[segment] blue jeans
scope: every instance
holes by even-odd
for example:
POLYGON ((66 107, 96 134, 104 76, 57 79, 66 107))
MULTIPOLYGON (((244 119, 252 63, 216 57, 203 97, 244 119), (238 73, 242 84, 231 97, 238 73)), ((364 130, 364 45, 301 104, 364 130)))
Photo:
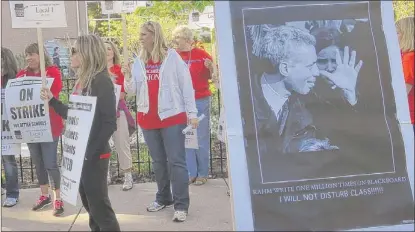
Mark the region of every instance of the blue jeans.
POLYGON ((56 137, 53 142, 33 143, 29 143, 27 144, 32 160, 34 163, 39 185, 47 185, 49 179, 52 190, 60 189, 60 170, 58 166, 57 148, 58 146, 59 137, 56 137))
POLYGON ((185 147, 185 136, 181 131, 187 126, 183 124, 184 125, 177 125, 166 128, 148 130, 142 129, 144 138, 149 150, 152 160, 152 164, 156 179, 158 190, 156 196, 157 203, 165 205, 169 205, 174 202, 174 209, 188 211, 190 199, 189 197, 188 174, 186 166, 185 147))
POLYGON ((16 160, 14 155, 8 155, 6 156, 2 156, 2 162, 4 166, 6 183, 5 185, 6 191, 6 197, 11 198, 19 198, 19 191, 18 174, 18 170, 16 160))
POLYGON ((205 118, 200 122, 197 130, 198 140, 199 149, 186 149, 186 156, 187 166, 189 173, 189 178, 200 177, 208 177, 209 164, 210 152, 210 106, 211 96, 196 100, 196 105, 198 112, 198 116, 204 114, 205 118))

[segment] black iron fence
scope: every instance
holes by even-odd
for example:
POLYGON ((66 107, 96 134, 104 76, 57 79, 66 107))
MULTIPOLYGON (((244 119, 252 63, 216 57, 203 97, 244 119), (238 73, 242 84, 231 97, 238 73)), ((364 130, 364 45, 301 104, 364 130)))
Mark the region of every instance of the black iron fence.
MULTIPOLYGON (((216 178, 227 177, 227 160, 225 146, 217 138, 216 133, 218 125, 218 121, 220 112, 220 97, 219 90, 215 89, 212 89, 211 114, 210 120, 211 130, 210 143, 211 141, 210 170, 210 178, 216 178)), ((151 160, 149 154, 147 146, 144 142, 142 134, 140 130, 137 130, 130 138, 130 144, 132 156, 133 168, 133 177, 136 182, 148 182, 154 180, 154 174, 152 170, 151 160)), ((21 187, 36 187, 37 183, 34 166, 30 158, 22 157, 17 157, 19 172, 19 179, 21 183, 21 187)), ((110 172, 112 183, 120 183, 122 180, 122 174, 120 170, 116 151, 113 146, 110 167, 110 172)), ((73 88, 75 83, 75 79, 68 78, 64 78, 63 81, 64 86, 60 96, 60 100, 66 103, 73 88)), ((127 96, 127 104, 134 117, 136 114, 136 98, 127 96)), ((62 153, 62 140, 61 138, 58 147, 58 156, 60 161, 62 153)))

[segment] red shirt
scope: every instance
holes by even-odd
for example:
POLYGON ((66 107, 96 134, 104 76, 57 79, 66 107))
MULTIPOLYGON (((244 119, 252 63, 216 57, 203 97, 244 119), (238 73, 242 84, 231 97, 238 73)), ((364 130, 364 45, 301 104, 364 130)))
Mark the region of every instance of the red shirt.
MULTIPOLYGON (((47 77, 53 78, 54 80, 50 89, 52 93, 55 98, 59 99, 59 95, 61 91, 63 86, 62 84, 61 73, 59 69, 55 66, 50 66, 46 68, 46 73, 47 77)), ((50 119, 52 134, 54 138, 58 137, 62 134, 63 128, 63 120, 60 115, 58 115, 52 107, 49 107, 49 111, 50 119)), ((16 76, 16 78, 18 78, 26 76, 35 76, 39 77, 41 76, 40 72, 38 73, 34 73, 26 69, 24 69, 19 72, 16 76)))
POLYGON ((158 114, 158 104, 159 82, 159 70, 161 65, 160 62, 155 63, 150 60, 146 66, 146 75, 148 87, 149 99, 149 109, 148 113, 144 113, 140 112, 137 113, 137 121, 140 127, 147 130, 154 129, 166 128, 172 126, 182 124, 186 124, 187 120, 187 117, 185 112, 177 114, 177 115, 161 120, 158 114))
POLYGON ((205 51, 198 48, 194 48, 190 51, 182 52, 178 51, 178 52, 182 58, 189 67, 190 72, 192 79, 193 87, 195 91, 195 98, 200 99, 206 97, 211 96, 211 93, 209 87, 210 70, 204 65, 205 60, 208 59, 212 61, 212 57, 205 51))
POLYGON ((121 92, 124 92, 125 94, 124 83, 124 76, 121 70, 121 66, 117 64, 114 64, 109 70, 110 72, 116 76, 115 83, 116 84, 121 85, 121 92))
POLYGON ((403 71, 404 73, 405 83, 413 86, 408 95, 408 97, 409 107, 412 125, 415 121, 414 96, 415 87, 414 84, 414 59, 415 51, 410 51, 412 52, 403 52, 402 55, 403 71))

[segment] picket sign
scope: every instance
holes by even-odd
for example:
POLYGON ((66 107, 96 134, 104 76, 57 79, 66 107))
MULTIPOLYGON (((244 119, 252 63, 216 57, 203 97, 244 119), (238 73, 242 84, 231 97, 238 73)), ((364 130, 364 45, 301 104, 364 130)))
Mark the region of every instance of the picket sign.
POLYGON ((70 95, 68 107, 69 105, 65 131, 62 138, 63 142, 62 148, 63 152, 62 156, 61 175, 61 195, 63 200, 74 206, 77 206, 78 191, 87 145, 89 138, 95 112, 97 97, 86 96, 70 95))
POLYGON ((2 121, 1 148, 1 155, 16 155, 21 154, 21 145, 16 143, 18 143, 18 142, 15 137, 10 131, 9 121, 7 115, 6 116, 5 101, 5 91, 6 90, 2 89, 1 94, 1 113, 2 121))
POLYGON ((146 2, 148 1, 100 1, 101 5, 102 14, 114 14, 129 13, 134 12, 137 7, 146 7, 148 3, 146 2))
MULTIPOLYGON (((129 56, 128 51, 128 41, 127 36, 128 36, 126 20, 125 14, 134 12, 137 8, 138 7, 144 7, 148 6, 149 3, 146 1, 101 1, 101 6, 102 14, 121 14, 122 20, 122 26, 123 48, 123 63, 124 65, 128 65, 129 56)), ((124 73, 125 77, 128 78, 129 74, 130 73, 124 73)))
POLYGON ((226 132, 225 117, 225 113, 223 103, 221 107, 220 114, 218 123, 217 134, 217 139, 222 142, 225 143, 226 143, 226 132))
MULTIPOLYGON (((185 148, 192 149, 199 149, 197 133, 197 128, 195 129, 193 129, 191 125, 188 125, 182 132, 184 135, 185 133, 185 148)), ((205 118, 205 115, 203 114, 198 117, 199 123, 205 118)))
MULTIPOLYGON (((42 80, 38 77, 28 76, 9 80, 5 89, 5 106, 6 112, 9 122, 10 131, 14 134, 15 138, 18 143, 28 143, 49 142, 53 141, 50 122, 49 110, 47 110, 45 102, 40 98, 40 94, 42 87, 42 80)), ((54 80, 53 78, 46 78, 46 87, 50 88, 54 80)))
MULTIPOLYGON (((44 50, 42 28, 48 28, 67 27, 66 13, 65 8, 65 1, 9 1, 12 23, 12 28, 37 28, 37 40, 39 48, 40 68, 42 80, 42 87, 46 87, 46 78, 44 50)), ((46 101, 44 105, 46 111, 49 111, 49 106, 46 101)))

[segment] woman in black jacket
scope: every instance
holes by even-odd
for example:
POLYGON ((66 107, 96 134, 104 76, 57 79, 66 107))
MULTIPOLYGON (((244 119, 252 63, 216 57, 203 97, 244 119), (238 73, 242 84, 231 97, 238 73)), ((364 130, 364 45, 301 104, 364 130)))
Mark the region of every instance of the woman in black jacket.
MULTIPOLYGON (((77 79, 73 94, 77 95, 92 96, 96 96, 97 100, 95 114, 85 155, 85 159, 82 172, 79 191, 83 205, 89 214, 89 225, 92 231, 120 231, 119 225, 109 199, 108 194, 107 182, 108 164, 111 150, 108 141, 116 129, 116 116, 114 86, 110 78, 107 68, 106 48, 103 41, 97 35, 85 35, 77 38, 76 45, 71 52, 71 64, 72 68, 76 69, 76 75, 77 79)), ((49 100, 49 105, 54 108, 56 112, 66 119, 68 111, 68 107, 55 98, 48 89, 43 89, 41 95, 42 100, 49 100)))
MULTIPOLYGON (((18 169, 15 156, 20 154, 6 155, 3 153, 1 157, 2 164, 4 165, 5 174, 5 178, 6 198, 3 204, 4 207, 12 207, 18 203, 19 197, 18 169)), ((16 78, 17 70, 17 65, 16 60, 11 50, 1 47, 1 82, 2 94, 7 84, 8 80, 16 78)), ((14 147, 9 150, 20 150, 21 144, 7 144, 12 147, 14 147)), ((4 104, 2 101, 2 117, 4 104)), ((4 183, 2 178, 2 189, 4 183)), ((5 127, 10 133, 10 129, 5 127)), ((3 139, 2 143, 6 143, 3 139)), ((7 120, 4 117, 3 120, 7 120)), ((4 126, 2 124, 2 129, 4 126)))

